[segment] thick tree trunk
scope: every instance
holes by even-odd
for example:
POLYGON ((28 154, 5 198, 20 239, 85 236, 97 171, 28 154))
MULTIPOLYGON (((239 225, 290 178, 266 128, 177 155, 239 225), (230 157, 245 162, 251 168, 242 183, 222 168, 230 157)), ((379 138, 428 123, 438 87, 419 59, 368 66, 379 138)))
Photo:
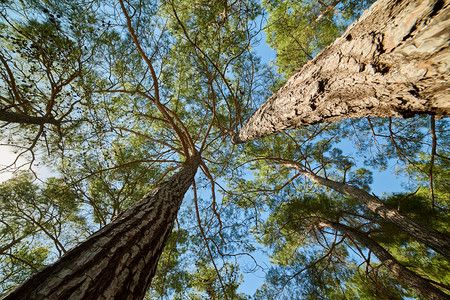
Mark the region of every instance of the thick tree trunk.
POLYGON ((146 195, 136 204, 121 214, 113 221, 67 253, 57 262, 41 271, 10 293, 5 299, 11 300, 54 299, 143 299, 155 273, 158 261, 172 228, 184 195, 191 185, 200 161, 200 156, 194 156, 182 169, 153 191, 146 195))
POLYGON ((365 234, 355 229, 339 223, 326 221, 323 221, 318 225, 322 227, 330 227, 347 235, 354 240, 364 245, 368 249, 375 254, 382 264, 386 266, 395 276, 399 281, 405 283, 427 299, 431 299, 442 300, 449 299, 450 296, 448 295, 414 272, 408 269, 401 264, 385 249, 379 244, 365 234))
POLYGON ((423 243, 438 253, 450 260, 450 237, 445 234, 428 227, 402 214, 397 210, 386 205, 380 199, 357 187, 330 180, 331 179, 324 178, 312 173, 307 172, 297 165, 293 164, 283 164, 284 166, 294 168, 301 174, 308 178, 312 181, 330 188, 343 194, 351 196, 363 203, 365 206, 385 220, 394 224, 402 230, 419 241, 423 243))
POLYGON ((401 0, 379 0, 367 11, 338 39, 309 62, 259 108, 236 135, 232 139, 233 143, 244 143, 274 133, 302 126, 325 122, 332 122, 348 118, 358 118, 367 116, 388 117, 408 117, 418 114, 431 114, 439 118, 450 116, 449 68, 450 62, 449 40, 450 32, 450 6, 448 0, 427 0, 423 1, 401 0))

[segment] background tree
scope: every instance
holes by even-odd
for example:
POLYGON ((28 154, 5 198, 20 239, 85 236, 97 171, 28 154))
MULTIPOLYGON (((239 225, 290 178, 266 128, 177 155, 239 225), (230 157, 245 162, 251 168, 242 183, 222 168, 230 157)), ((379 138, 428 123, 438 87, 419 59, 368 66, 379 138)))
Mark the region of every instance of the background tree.
MULTIPOLYGON (((74 179, 73 186, 80 204, 94 213, 94 221, 105 227, 74 249, 53 266, 44 270, 9 296, 18 298, 21 292, 33 293, 34 297, 47 296, 54 292, 61 294, 97 295, 104 293, 105 281, 99 280, 90 283, 83 270, 79 276, 73 273, 75 281, 61 281, 47 274, 56 274, 73 262, 99 260, 86 256, 85 248, 98 244, 102 257, 106 257, 104 251, 118 249, 117 255, 124 257, 130 247, 111 247, 115 240, 103 235, 132 223, 133 210, 143 211, 143 207, 157 201, 155 205, 169 206, 170 216, 160 215, 165 233, 154 237, 160 240, 152 250, 141 248, 146 253, 154 252, 155 256, 148 264, 152 270, 144 272, 141 279, 127 278, 134 284, 112 284, 112 294, 123 293, 115 289, 125 289, 139 297, 143 295, 153 275, 159 255, 170 232, 184 192, 174 196, 175 202, 169 201, 172 193, 186 190, 192 183, 198 163, 214 191, 214 179, 206 163, 215 163, 214 149, 223 145, 227 132, 237 124, 236 118, 247 110, 251 99, 263 90, 260 86, 253 86, 254 78, 259 78, 258 61, 249 50, 253 36, 258 29, 252 24, 260 8, 253 2, 237 2, 232 5, 220 1, 216 3, 205 2, 200 5, 180 5, 169 2, 146 4, 120 1, 113 5, 101 2, 88 3, 80 2, 78 6, 95 12, 95 18, 85 17, 79 25, 92 24, 88 27, 100 31, 104 27, 103 37, 96 45, 96 55, 88 61, 89 71, 81 76, 79 85, 83 88, 85 105, 76 115, 80 119, 62 139, 56 140, 60 151, 45 159, 58 162, 65 180, 74 179), (159 186, 154 195, 149 195, 132 209, 123 210, 138 199, 131 198, 155 186, 159 186), (183 161, 187 161, 181 172, 166 183, 163 179, 181 166, 183 161), (225 13, 222 20, 216 18, 218 10, 225 13), (78 285, 80 292, 74 292, 71 285, 78 285), (201 162, 198 153, 208 159, 201 162), (127 168, 131 170, 133 176, 127 176, 127 168), (210 43, 212 37, 218 42, 210 43), (143 167, 138 172, 137 164, 143 167)), ((24 8, 25 12, 44 13, 51 12, 53 16, 62 5, 49 2, 46 6, 34 5, 24 8)), ((226 281, 221 279, 219 267, 212 262, 225 298, 236 290, 232 279, 229 293, 226 281)), ((97 266, 89 268, 98 276, 94 268, 108 278, 115 276, 105 274, 121 265, 131 268, 131 263, 123 263, 111 268, 97 266)), ((15 10, 14 4, 6 3, 5 10, 15 10)), ((214 202, 208 209, 215 210, 218 204, 214 202)), ((209 285, 196 284, 203 290, 209 285)), ((144 264, 137 261, 138 268, 142 269, 144 264)), ((202 240, 207 243, 208 239, 205 233, 202 240)), ((232 266, 222 269, 227 273, 232 266)), ((134 235, 129 236, 151 236, 147 234, 134 235)), ((121 233, 121 243, 126 237, 121 233)), ((108 261, 118 263, 117 258, 108 261)), ((225 161, 221 156, 219 165, 225 161)))
MULTIPOLYGON (((302 165, 310 173, 367 191, 371 184, 371 173, 389 167, 394 159, 401 175, 410 180, 410 185, 399 197, 378 195, 384 204, 399 208, 411 218, 441 232, 447 232, 445 213, 448 205, 444 177, 448 150, 445 145, 447 121, 419 117, 406 120, 369 118, 304 127, 275 138, 271 137, 246 146, 230 147, 228 136, 233 133, 279 81, 273 71, 263 65, 252 50, 258 38, 260 6, 251 1, 162 1, 157 3, 78 1, 79 27, 93 28, 85 33, 89 39, 79 51, 91 57, 84 62, 81 76, 71 82, 80 93, 77 108, 65 116, 60 135, 56 126, 46 123, 49 133, 37 141, 34 149, 44 153, 44 162, 56 167, 61 177, 55 184, 73 197, 76 217, 87 220, 82 229, 94 235, 64 256, 55 269, 48 269, 24 285, 22 291, 41 283, 42 274, 58 274, 70 260, 82 268, 69 272, 74 280, 63 281, 47 275, 55 292, 96 297, 110 287, 111 295, 125 294, 148 299, 201 298, 241 299, 250 298, 239 289, 246 272, 264 269, 262 259, 254 255, 257 249, 273 252, 274 268, 255 297, 268 298, 276 295, 284 284, 290 296, 299 291, 298 297, 338 298, 343 295, 397 297, 418 295, 397 279, 365 245, 349 235, 324 225, 303 229, 294 217, 300 214, 312 225, 327 221, 342 225, 363 234, 385 249, 401 264, 445 293, 449 282, 440 275, 449 266, 444 258, 407 236, 354 200, 303 179, 297 170, 286 168, 287 163, 302 165), (134 246, 151 236, 155 237, 157 247, 142 248, 146 255, 153 255, 151 264, 142 264, 134 246), (140 231, 154 214, 153 204, 164 210, 169 206, 169 215, 157 214, 161 231, 140 231), (356 154, 342 145, 354 138, 356 154), (97 243, 93 258, 82 248, 97 243), (88 271, 83 269, 83 261, 96 261, 88 271), (182 193, 192 185, 182 206, 182 193), (81 291, 71 290, 70 284, 76 285, 81 291), (86 274, 99 279, 89 282, 86 274), (146 291, 154 273, 152 287, 146 291), (176 197, 166 196, 180 190, 176 197), (424 216, 418 212, 435 211, 424 216), (138 219, 148 209, 147 217, 138 219), (421 185, 416 195, 410 195, 421 185), (325 206, 315 211, 313 206, 325 206), (284 281, 273 282, 278 277, 284 281)), ((40 21, 57 15, 59 7, 71 7, 74 2, 46 2, 45 6, 32 0, 21 8, 11 1, 2 3, 4 9, 17 9, 19 14, 4 14, 9 21, 20 15, 35 14, 40 21)), ((326 10, 341 11, 340 5, 325 5, 310 17, 331 16, 326 10)), ((71 38, 69 19, 61 18, 61 35, 71 38)), ((31 134, 32 142, 39 124, 22 124, 31 134)), ((17 263, 17 270, 25 275, 37 271, 17 263)), ((20 58, 12 55, 11 62, 20 70, 20 58)), ((2 131, 7 135, 14 124, 9 122, 2 131)), ((38 247, 30 243, 26 251, 33 253, 38 247)), ((341 26, 333 17, 333 26, 341 26)), ((28 146, 29 140, 24 139, 21 143, 28 146)), ((45 293, 53 289, 40 289, 45 293)))
MULTIPOLYGON (((354 198, 343 197, 319 181, 306 182, 300 177, 304 172, 294 172, 282 167, 291 164, 301 165, 312 172, 340 184, 350 184, 368 192, 372 181, 371 172, 364 167, 369 167, 373 170, 391 168, 394 162, 398 173, 410 179, 407 194, 386 195, 381 199, 384 204, 394 208, 404 215, 442 232, 448 237, 448 195, 439 194, 440 204, 434 215, 427 173, 418 168, 417 157, 427 157, 435 146, 442 157, 448 157, 446 142, 446 120, 438 121, 435 134, 429 134, 432 130, 426 117, 405 120, 399 119, 365 119, 304 127, 288 133, 263 139, 246 146, 243 160, 250 164, 256 177, 252 180, 238 179, 237 191, 254 191, 254 199, 266 199, 266 211, 272 213, 265 223, 253 231, 262 243, 272 249, 272 262, 279 266, 270 270, 266 285, 257 292, 261 299, 282 297, 291 298, 294 293, 300 299, 311 297, 330 299, 368 296, 389 299, 416 296, 408 287, 414 286, 392 276, 386 267, 386 262, 374 260, 372 251, 350 234, 331 226, 332 230, 317 225, 325 219, 334 222, 343 222, 356 230, 362 230, 378 243, 401 264, 442 291, 436 291, 438 299, 448 297, 448 277, 436 278, 436 274, 446 274, 448 260, 425 247, 401 231, 393 224, 370 211, 354 198), (356 156, 347 145, 346 153, 338 147, 346 144, 347 137, 355 143, 356 156), (375 289, 369 290, 363 286, 369 283, 375 289), (426 263, 421 267, 419 261, 426 263), (365 163, 361 155, 366 157, 365 163)), ((423 291, 433 290, 422 286, 423 291)))

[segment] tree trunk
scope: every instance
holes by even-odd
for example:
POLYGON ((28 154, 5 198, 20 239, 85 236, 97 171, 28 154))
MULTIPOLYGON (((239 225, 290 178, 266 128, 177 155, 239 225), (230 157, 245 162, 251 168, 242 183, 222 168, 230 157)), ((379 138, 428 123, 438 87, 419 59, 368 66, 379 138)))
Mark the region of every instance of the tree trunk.
POLYGON ((347 30, 343 35, 309 62, 257 110, 232 140, 234 144, 247 142, 274 133, 307 125, 325 122, 332 122, 348 118, 357 118, 369 116, 386 117, 408 117, 418 114, 431 114, 439 118, 450 116, 449 72, 450 58, 449 44, 450 26, 450 6, 448 0, 413 1, 409 0, 379 0, 354 23, 347 30))
POLYGON ((379 244, 364 233, 355 229, 339 223, 326 221, 323 221, 318 225, 322 227, 329 227, 346 234, 354 240, 364 245, 368 249, 375 254, 382 264, 386 266, 395 276, 399 281, 405 283, 427 299, 431 299, 442 300, 449 299, 450 296, 448 295, 414 272, 408 269, 401 264, 385 249, 379 244))
POLYGON ((58 261, 44 269, 14 290, 5 299, 9 300, 54 299, 142 299, 147 291, 156 270, 158 261, 173 227, 174 221, 185 194, 192 183, 200 161, 200 156, 195 156, 167 181, 145 196, 136 204, 125 211, 109 224, 91 236, 85 241, 72 249, 58 261))
POLYGON ((385 220, 394 224, 402 230, 419 241, 423 243, 438 253, 450 260, 450 237, 445 234, 428 227, 402 214, 397 210, 388 206, 378 198, 357 187, 341 183, 324 178, 312 173, 307 172, 297 165, 293 164, 283 164, 284 166, 294 168, 301 174, 308 178, 312 181, 330 188, 343 194, 351 196, 358 200, 373 212, 385 220))

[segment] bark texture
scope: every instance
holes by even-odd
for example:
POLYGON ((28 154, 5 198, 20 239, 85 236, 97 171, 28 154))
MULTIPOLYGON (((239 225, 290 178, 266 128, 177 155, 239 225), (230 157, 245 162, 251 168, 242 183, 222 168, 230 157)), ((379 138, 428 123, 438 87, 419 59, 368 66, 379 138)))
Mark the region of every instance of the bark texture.
POLYGON ((445 293, 433 285, 428 281, 414 272, 410 270, 401 264, 385 249, 378 243, 364 233, 342 224, 334 222, 325 221, 318 224, 323 227, 330 227, 347 235, 354 240, 364 245, 368 249, 375 254, 382 264, 386 266, 395 276, 400 282, 403 282, 415 290, 427 299, 440 300, 445 300, 450 298, 450 296, 445 293))
POLYGON ((435 230, 408 217, 402 214, 397 210, 388 206, 378 198, 357 187, 331 180, 303 170, 298 166, 294 164, 283 164, 287 167, 295 168, 301 174, 308 178, 312 181, 330 188, 343 194, 351 196, 355 198, 365 205, 365 206, 385 220, 394 224, 402 230, 419 241, 423 243, 438 253, 450 260, 450 236, 435 230))
POLYGON ((450 53, 449 49, 450 27, 450 0, 379 0, 354 23, 347 30, 343 35, 309 62, 259 108, 236 135, 231 139, 234 144, 247 142, 274 133, 307 125, 325 122, 332 122, 348 118, 358 118, 367 116, 388 117, 410 117, 416 114, 431 114, 438 118, 450 116, 450 90, 449 77, 450 53))
POLYGON ((53 118, 47 117, 40 117, 27 115, 27 114, 11 112, 6 110, 0 110, 0 121, 2 121, 10 123, 31 124, 42 125, 46 124, 50 124, 57 125, 61 122, 53 118))
POLYGON ((174 221, 185 194, 191 185, 200 162, 200 156, 193 156, 188 164, 183 165, 182 169, 157 188, 145 196, 136 204, 125 211, 109 224, 94 234, 85 241, 71 250, 58 261, 41 271, 10 293, 5 299, 11 300, 52 299, 122 299, 143 299, 146 292, 156 271, 157 263, 173 227, 174 221))

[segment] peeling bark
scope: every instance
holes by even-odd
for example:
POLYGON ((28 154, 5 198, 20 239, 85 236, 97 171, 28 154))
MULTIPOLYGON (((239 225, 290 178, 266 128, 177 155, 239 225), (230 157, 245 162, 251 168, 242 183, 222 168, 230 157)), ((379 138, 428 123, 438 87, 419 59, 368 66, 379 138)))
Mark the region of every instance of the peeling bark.
POLYGON ((450 237, 445 234, 428 227, 402 214, 397 210, 384 204, 380 199, 357 187, 331 180, 303 170, 298 166, 294 164, 284 164, 284 166, 294 168, 300 173, 314 182, 328 187, 343 194, 353 197, 362 203, 373 212, 385 220, 392 223, 411 236, 445 257, 450 261, 450 237))
POLYGON ((236 135, 231 139, 234 144, 247 142, 274 133, 307 125, 325 122, 333 122, 348 118, 357 118, 369 116, 384 117, 410 117, 416 114, 430 114, 438 118, 450 116, 449 68, 450 62, 449 42, 450 34, 450 0, 411 1, 379 0, 354 23, 347 30, 343 35, 309 62, 259 108, 236 135))
POLYGON ((440 300, 449 299, 450 296, 433 285, 428 281, 414 272, 410 270, 401 264, 385 249, 378 243, 364 233, 355 229, 339 223, 327 221, 323 221, 318 225, 322 227, 329 227, 346 234, 354 240, 364 245, 368 249, 375 254, 382 264, 386 266, 395 276, 400 282, 404 282, 427 299, 440 300))
POLYGON ((4 300, 59 299, 143 299, 155 273, 158 261, 173 227, 176 216, 183 199, 184 195, 191 185, 200 162, 200 156, 195 156, 167 181, 145 196, 136 204, 125 211, 109 224, 69 251, 59 260, 41 271, 10 293, 4 300))

